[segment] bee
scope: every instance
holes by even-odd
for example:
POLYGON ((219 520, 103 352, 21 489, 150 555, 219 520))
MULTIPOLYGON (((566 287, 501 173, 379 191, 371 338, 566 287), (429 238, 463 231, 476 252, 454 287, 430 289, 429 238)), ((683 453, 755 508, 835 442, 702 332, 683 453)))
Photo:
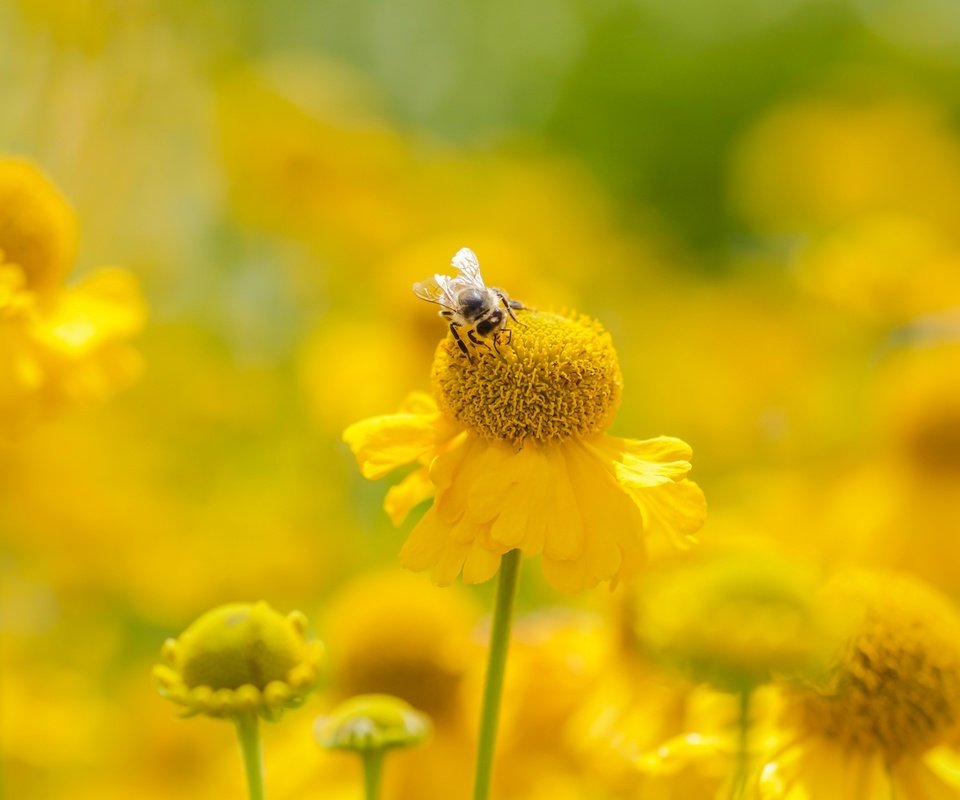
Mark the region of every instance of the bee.
POLYGON ((413 290, 417 297, 442 307, 438 314, 449 322, 449 328, 460 350, 473 362, 472 352, 481 347, 494 351, 500 356, 500 342, 510 343, 513 331, 506 327, 510 319, 521 325, 514 312, 525 308, 520 302, 513 300, 501 289, 486 286, 481 276, 479 262, 473 251, 463 247, 453 257, 452 264, 458 271, 456 277, 437 274, 431 279, 413 284, 413 290))

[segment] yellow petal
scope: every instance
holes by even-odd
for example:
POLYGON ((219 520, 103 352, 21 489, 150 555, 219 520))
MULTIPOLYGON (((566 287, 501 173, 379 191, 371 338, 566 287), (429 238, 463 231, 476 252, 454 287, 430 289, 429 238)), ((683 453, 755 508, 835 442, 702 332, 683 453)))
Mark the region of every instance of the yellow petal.
POLYGON ((429 476, 428 468, 424 467, 411 473, 398 484, 391 487, 387 492, 384 503, 384 508, 394 525, 399 526, 414 507, 433 496, 434 488, 429 476))
POLYGON ((470 489, 476 479, 479 470, 483 469, 487 445, 474 437, 467 437, 462 445, 451 449, 435 458, 430 467, 430 477, 435 486, 437 499, 435 506, 438 514, 443 521, 451 525, 459 521, 466 511, 470 489))
POLYGON ((690 469, 691 450, 687 444, 681 440, 670 437, 660 437, 648 440, 617 439, 610 437, 602 437, 591 444, 602 450, 609 458, 617 463, 617 473, 622 482, 629 483, 638 487, 654 486, 678 480, 686 476, 690 469))
POLYGON ((650 488, 640 491, 634 490, 631 494, 643 514, 646 529, 649 533, 662 535, 666 537, 676 546, 681 548, 690 546, 695 540, 694 534, 703 526, 706 516, 706 500, 702 491, 693 481, 685 480, 678 482, 650 488))
POLYGON ((665 437, 643 441, 602 437, 584 444, 594 455, 613 461, 616 478, 641 510, 647 533, 665 536, 676 546, 683 547, 690 545, 694 533, 702 527, 706 514, 706 500, 698 485, 684 477, 689 470, 689 448, 682 440, 665 437))
MULTIPOLYGON (((759 780, 758 797, 762 800, 894 800, 893 783, 880 756, 859 753, 838 747, 834 742, 813 738, 796 744, 763 769, 759 780)), ((922 797, 906 794, 903 799, 923 800, 922 797)))
POLYGON ((545 460, 550 472, 549 486, 551 490, 549 515, 543 551, 545 558, 562 561, 575 559, 581 555, 584 545, 584 524, 579 506, 576 500, 576 490, 571 482, 565 456, 565 447, 559 446, 550 449, 545 460))
POLYGON ((357 458, 363 477, 370 479, 379 479, 400 466, 416 461, 438 448, 440 431, 439 414, 397 414, 374 417, 353 424, 344 431, 343 438, 357 458))
POLYGON ((527 541, 532 527, 542 531, 544 524, 537 522, 537 516, 543 512, 545 496, 549 489, 546 479, 549 470, 539 449, 533 446, 526 446, 499 466, 498 485, 492 485, 488 502, 495 507, 496 515, 490 528, 489 537, 506 550, 520 548, 527 555, 537 555, 542 548, 543 536, 535 536, 533 541, 527 541))
POLYGON ((960 796, 960 762, 956 754, 944 748, 939 748, 922 758, 904 758, 892 768, 892 779, 897 791, 897 797, 910 798, 910 800, 958 800, 960 796))
POLYGON ((448 536, 448 527, 439 519, 434 508, 430 508, 413 529, 401 549, 399 556, 400 563, 406 568, 416 571, 420 571, 432 568, 440 559, 447 544, 448 536))
POLYGON ((482 583, 493 577, 499 568, 501 560, 501 553, 492 552, 477 544, 470 551, 463 565, 463 583, 482 583))
POLYGON ((44 344, 62 354, 83 354, 107 342, 125 339, 137 334, 143 327, 147 314, 146 307, 135 278, 128 271, 117 268, 106 268, 97 271, 75 286, 63 292, 49 315, 42 317, 37 334, 44 344))

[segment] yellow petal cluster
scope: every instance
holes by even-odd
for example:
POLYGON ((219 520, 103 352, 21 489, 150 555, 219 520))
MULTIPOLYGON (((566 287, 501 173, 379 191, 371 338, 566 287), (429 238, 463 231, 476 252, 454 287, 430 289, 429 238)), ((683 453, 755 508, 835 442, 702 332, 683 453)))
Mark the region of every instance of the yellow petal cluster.
POLYGON ((545 577, 557 590, 573 593, 633 575, 644 561, 646 536, 661 536, 681 547, 688 544, 705 519, 705 500, 698 486, 688 479, 691 451, 683 441, 668 437, 640 440, 614 438, 602 433, 614 415, 620 396, 620 371, 609 334, 589 318, 526 311, 502 347, 502 358, 487 352, 471 361, 449 337, 439 345, 432 370, 436 400, 416 394, 399 413, 360 421, 343 432, 366 478, 378 478, 412 461, 421 465, 390 492, 385 503, 392 519, 400 523, 415 504, 434 496, 434 503, 414 528, 400 553, 401 564, 413 570, 430 570, 436 583, 447 586, 461 575, 466 583, 485 582, 497 572, 502 554, 514 549, 542 558, 545 577))

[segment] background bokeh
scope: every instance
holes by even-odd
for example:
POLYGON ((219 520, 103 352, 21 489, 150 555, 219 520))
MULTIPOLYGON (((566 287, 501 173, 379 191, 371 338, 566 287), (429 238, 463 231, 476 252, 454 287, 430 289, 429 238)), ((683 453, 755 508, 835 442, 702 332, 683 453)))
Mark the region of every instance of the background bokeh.
MULTIPOLYGON (((955 596, 960 589, 960 7, 943 0, 703 0, 310 2, 251 0, 14 0, 0 5, 0 152, 30 156, 63 190, 80 215, 79 276, 101 264, 123 265, 141 280, 150 310, 139 382, 104 405, 75 408, 0 443, 0 794, 11 799, 240 796, 241 776, 229 725, 180 719, 153 691, 149 675, 161 642, 215 603, 247 599, 305 611, 330 649, 329 685, 309 709, 266 732, 271 797, 359 797, 352 764, 321 754, 309 737, 310 721, 331 697, 377 687, 405 694, 435 715, 442 737, 407 760, 389 787, 393 797, 427 798, 469 775, 473 708, 451 709, 453 692, 475 698, 481 633, 471 635, 492 590, 432 589, 425 578, 391 574, 404 532, 393 529, 380 508, 386 485, 362 481, 339 435, 346 423, 393 410, 411 389, 427 389, 430 354, 445 329, 409 286, 446 266, 460 245, 477 251, 487 279, 534 307, 586 311, 613 332, 625 376, 624 402, 613 432, 638 437, 675 434, 694 446, 694 474, 711 504, 703 542, 767 539, 827 569, 851 562, 910 571, 955 596)), ((629 665, 618 638, 618 594, 559 597, 530 569, 523 576, 521 608, 542 610, 520 624, 511 733, 504 746, 524 768, 509 783, 517 797, 628 797, 630 781, 593 754, 589 789, 578 788, 577 748, 558 731, 610 698, 595 689, 611 663, 629 665)), ((650 694, 651 719, 667 718, 671 694, 650 694)))

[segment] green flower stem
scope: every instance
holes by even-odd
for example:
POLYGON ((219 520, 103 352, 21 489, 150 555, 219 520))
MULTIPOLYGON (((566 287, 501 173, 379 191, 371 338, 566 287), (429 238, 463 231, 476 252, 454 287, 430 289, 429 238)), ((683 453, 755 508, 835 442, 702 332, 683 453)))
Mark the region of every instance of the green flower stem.
POLYGON ((750 712, 752 689, 742 689, 739 696, 738 739, 737 762, 735 775, 731 791, 731 800, 740 800, 747 797, 747 789, 749 769, 749 746, 750 712))
POLYGON ((251 712, 238 715, 234 718, 246 772, 249 800, 264 800, 263 767, 263 757, 259 731, 259 722, 257 716, 251 712))
POLYGON ((366 800, 378 800, 382 765, 384 752, 379 749, 362 752, 362 756, 364 776, 365 796, 366 800))
POLYGON ((502 556, 490 639, 488 661, 481 713, 473 800, 489 800, 495 744, 506 661, 508 650, 513 607, 519 575, 520 550, 511 550, 502 556))

